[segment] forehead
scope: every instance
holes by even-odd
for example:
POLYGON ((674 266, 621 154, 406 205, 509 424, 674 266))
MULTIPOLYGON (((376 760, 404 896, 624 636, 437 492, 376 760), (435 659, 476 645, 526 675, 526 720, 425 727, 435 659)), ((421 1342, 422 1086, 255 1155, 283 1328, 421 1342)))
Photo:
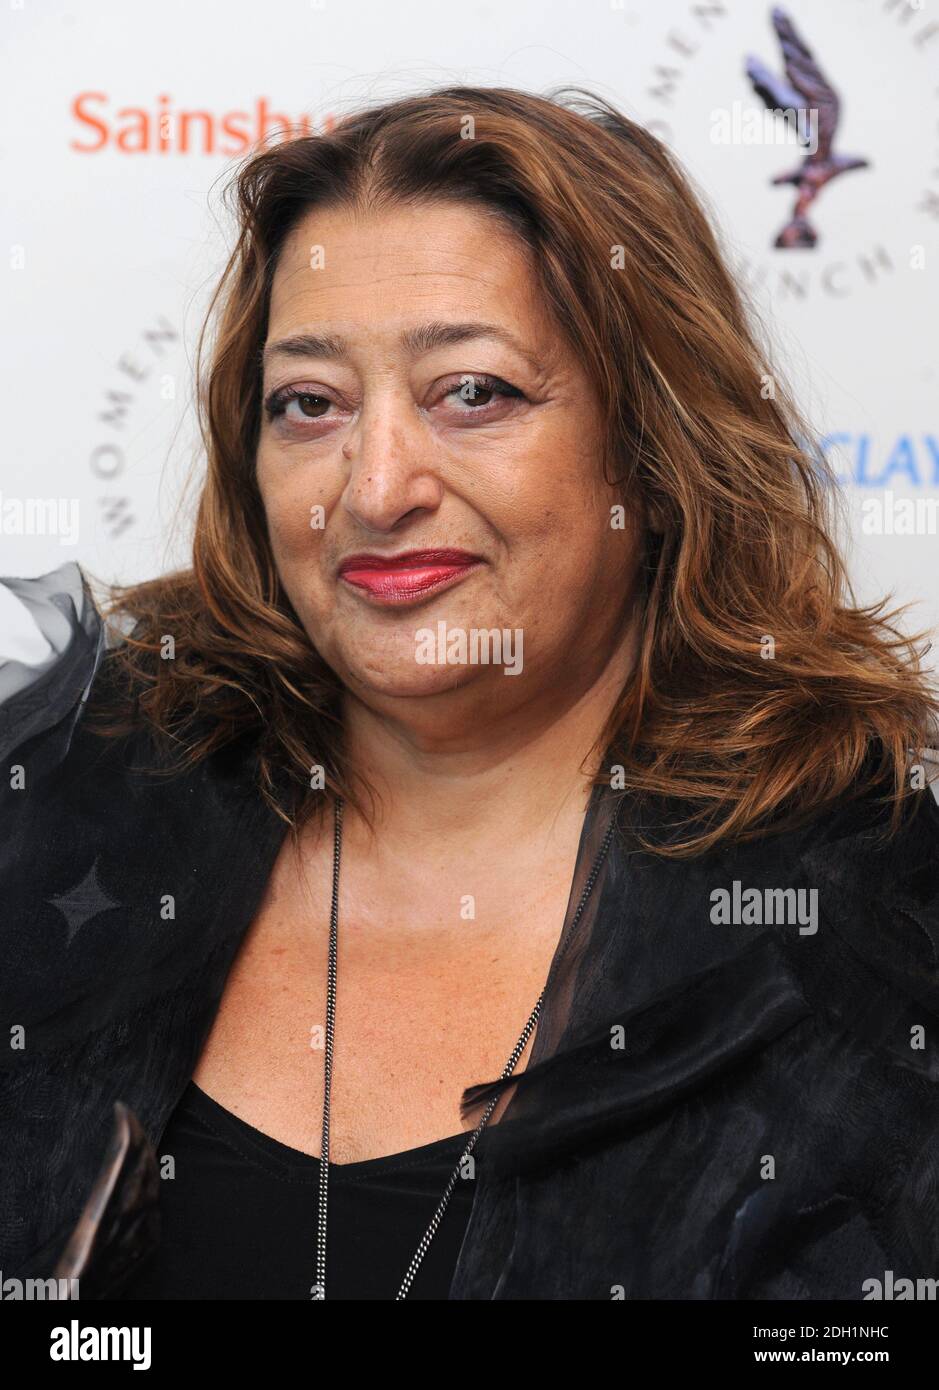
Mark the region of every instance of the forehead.
POLYGON ((546 310, 537 284, 531 252, 511 228, 484 209, 471 204, 437 203, 403 204, 365 214, 342 207, 310 210, 286 238, 272 283, 269 335, 303 325, 310 317, 344 319, 390 314, 426 316, 431 309, 437 314, 451 312, 465 318, 468 311, 479 311, 516 325, 518 331, 540 332, 546 328, 546 310))

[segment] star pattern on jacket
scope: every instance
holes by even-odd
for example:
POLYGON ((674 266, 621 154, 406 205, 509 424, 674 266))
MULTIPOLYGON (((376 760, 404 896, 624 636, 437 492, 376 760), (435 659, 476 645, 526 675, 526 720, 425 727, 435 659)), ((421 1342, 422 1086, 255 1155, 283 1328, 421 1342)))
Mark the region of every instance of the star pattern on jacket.
POLYGON ((117 901, 110 897, 99 882, 97 870, 98 862, 97 857, 84 878, 70 890, 47 901, 61 912, 67 924, 67 950, 80 929, 90 921, 102 913, 120 905, 117 901))

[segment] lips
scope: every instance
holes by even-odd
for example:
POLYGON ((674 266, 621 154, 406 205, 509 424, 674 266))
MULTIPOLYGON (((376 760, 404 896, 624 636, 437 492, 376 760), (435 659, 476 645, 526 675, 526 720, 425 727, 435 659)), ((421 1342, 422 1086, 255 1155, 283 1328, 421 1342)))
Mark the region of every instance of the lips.
POLYGON ((339 567, 339 579, 381 603, 404 603, 421 598, 455 584, 482 563, 481 558, 464 551, 451 549, 428 549, 405 552, 394 556, 373 553, 360 553, 347 557, 339 567))

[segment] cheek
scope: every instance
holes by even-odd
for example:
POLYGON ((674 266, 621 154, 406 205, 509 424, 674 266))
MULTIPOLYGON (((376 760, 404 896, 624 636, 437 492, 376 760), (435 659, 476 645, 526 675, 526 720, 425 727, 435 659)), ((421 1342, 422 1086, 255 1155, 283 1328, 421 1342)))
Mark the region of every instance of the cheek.
POLYGON ((573 570, 587 579, 594 565, 591 561, 608 552, 611 536, 611 508, 618 500, 618 494, 603 482, 598 447, 590 447, 592 432, 586 425, 580 433, 568 428, 544 439, 536 453, 520 468, 510 510, 514 513, 516 538, 531 563, 549 570, 548 583, 552 573, 568 576, 573 570))
POLYGON ((258 484, 267 520, 269 533, 276 560, 289 563, 308 558, 314 552, 323 533, 322 520, 326 507, 318 501, 316 492, 311 488, 301 468, 292 469, 281 462, 268 463, 259 455, 257 474, 258 484))

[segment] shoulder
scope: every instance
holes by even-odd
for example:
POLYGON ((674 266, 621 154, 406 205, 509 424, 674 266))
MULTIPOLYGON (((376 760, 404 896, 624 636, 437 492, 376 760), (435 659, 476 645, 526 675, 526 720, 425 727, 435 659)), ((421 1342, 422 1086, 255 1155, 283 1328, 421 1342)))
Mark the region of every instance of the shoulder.
POLYGON ((26 743, 37 748, 39 740, 56 761, 66 753, 72 732, 103 663, 108 645, 107 630, 80 565, 72 561, 36 578, 0 578, 0 632, 0 757, 7 760, 26 743))
POLYGON ((841 1034, 891 1056, 894 1063, 934 1078, 939 1072, 939 805, 928 785, 910 795, 898 827, 891 832, 891 807, 874 793, 864 793, 818 815, 774 862, 778 887, 799 889, 801 916, 810 926, 777 925, 771 928, 819 1021, 826 1020, 841 1034))
POLYGON ((32 787, 77 761, 96 761, 105 756, 106 743, 118 759, 162 766, 167 750, 139 713, 137 702, 140 686, 122 659, 133 620, 119 614, 106 619, 98 605, 85 571, 73 560, 39 577, 0 579, 0 769, 6 774, 0 781, 0 791, 9 785, 17 791, 17 776, 32 787), (91 726, 110 735, 108 739, 88 737, 91 726))
POLYGON ((803 840, 799 857, 801 866, 817 888, 830 921, 844 938, 857 939, 858 948, 873 935, 868 929, 904 914, 911 923, 919 923, 922 930, 913 934, 932 938, 934 964, 939 961, 939 807, 932 789, 928 786, 909 794, 896 827, 891 824, 891 807, 871 791, 821 817, 803 840))
POLYGON ((60 787, 91 772, 98 780, 109 767, 122 783, 154 774, 173 783, 190 770, 194 785, 236 789, 239 795, 256 792, 257 736, 253 731, 221 739, 190 757, 193 748, 210 740, 218 723, 211 711, 189 710, 170 734, 142 712, 140 700, 151 688, 145 667, 134 660, 128 640, 140 631, 133 617, 119 612, 101 613, 85 571, 73 560, 42 576, 0 580, 0 798, 11 792, 48 790, 51 779, 60 787))
POLYGON ((779 829, 746 842, 726 842, 698 858, 658 861, 641 891, 655 916, 669 902, 668 935, 676 973, 713 968, 719 980, 724 969, 761 936, 768 950, 767 964, 789 991, 801 993, 820 1030, 849 1043, 890 1050, 910 1062, 910 1027, 922 1023, 936 1039, 929 1064, 920 1052, 911 1062, 939 1068, 939 806, 929 785, 907 795, 897 827, 892 827, 893 805, 881 787, 866 787, 860 779, 848 793, 811 813, 796 828, 779 829))

